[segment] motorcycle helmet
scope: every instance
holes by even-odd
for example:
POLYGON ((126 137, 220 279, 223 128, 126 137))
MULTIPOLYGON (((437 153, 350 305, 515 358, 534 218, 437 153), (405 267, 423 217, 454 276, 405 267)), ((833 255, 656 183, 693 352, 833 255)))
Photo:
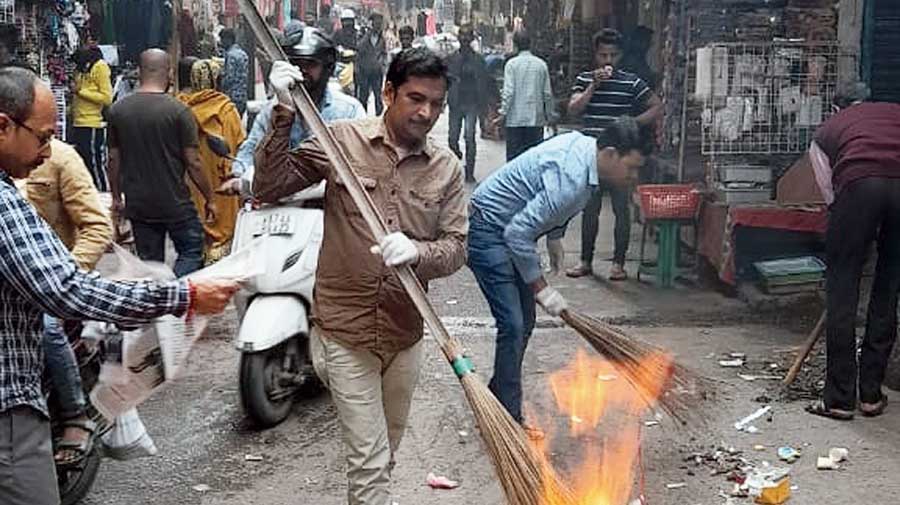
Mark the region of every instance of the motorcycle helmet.
POLYGON ((337 49, 333 41, 323 32, 317 28, 298 24, 286 28, 279 42, 287 57, 290 61, 303 60, 315 60, 323 65, 323 76, 329 76, 333 74, 337 58, 337 49))

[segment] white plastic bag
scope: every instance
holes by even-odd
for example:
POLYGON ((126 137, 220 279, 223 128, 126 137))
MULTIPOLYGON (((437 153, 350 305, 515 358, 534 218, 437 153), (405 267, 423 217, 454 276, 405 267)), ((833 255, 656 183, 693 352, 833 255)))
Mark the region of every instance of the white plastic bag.
POLYGON ((158 451, 144 424, 139 417, 136 409, 132 408, 116 418, 112 429, 101 437, 105 450, 105 455, 117 460, 124 461, 157 455, 158 451))

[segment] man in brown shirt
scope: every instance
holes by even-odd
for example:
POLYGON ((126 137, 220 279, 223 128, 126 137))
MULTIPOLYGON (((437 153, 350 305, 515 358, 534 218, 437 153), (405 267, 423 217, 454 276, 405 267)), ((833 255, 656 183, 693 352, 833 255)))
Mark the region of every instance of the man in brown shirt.
POLYGON ((324 237, 318 265, 313 313, 317 333, 312 340, 313 361, 319 374, 328 385, 342 421, 348 461, 349 505, 390 505, 390 474, 393 458, 403 434, 420 363, 423 322, 391 267, 411 263, 422 283, 451 274, 464 264, 467 215, 462 173, 458 159, 447 149, 436 147, 427 136, 444 107, 448 83, 446 64, 429 50, 422 48, 402 51, 391 63, 384 92, 387 108, 383 117, 337 122, 330 126, 386 223, 391 233, 378 245, 316 139, 305 142, 296 151, 289 151, 290 132, 294 117, 288 90, 303 78, 297 69, 283 62, 274 64, 270 79, 281 104, 274 108, 269 132, 256 151, 253 191, 260 201, 270 203, 326 179, 324 237), (381 256, 372 254, 374 245, 381 256))

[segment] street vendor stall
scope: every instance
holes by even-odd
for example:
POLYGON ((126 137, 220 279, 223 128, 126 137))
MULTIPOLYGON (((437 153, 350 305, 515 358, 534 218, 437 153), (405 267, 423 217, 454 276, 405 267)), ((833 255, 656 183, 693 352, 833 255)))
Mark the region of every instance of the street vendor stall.
POLYGON ((815 182, 808 164, 797 163, 794 171, 783 170, 798 158, 802 158, 817 129, 829 116, 838 78, 838 70, 846 55, 834 42, 775 41, 755 43, 708 44, 698 49, 693 67, 695 99, 702 104, 701 151, 706 163, 706 197, 698 215, 699 253, 714 270, 721 281, 730 286, 757 279, 757 263, 761 261, 822 255, 828 212, 819 198, 791 198, 790 194, 816 194, 815 182), (776 183, 783 194, 776 198, 776 183), (803 178, 796 175, 805 170, 803 178))

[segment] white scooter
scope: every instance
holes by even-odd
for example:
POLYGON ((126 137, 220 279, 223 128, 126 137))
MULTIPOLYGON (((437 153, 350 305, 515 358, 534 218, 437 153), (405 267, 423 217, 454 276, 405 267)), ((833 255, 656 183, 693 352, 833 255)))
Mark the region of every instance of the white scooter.
MULTIPOLYGON (((239 376, 240 395, 243 409, 255 423, 262 427, 276 426, 289 415, 294 398, 299 394, 311 396, 323 390, 313 368, 309 352, 310 318, 317 261, 323 235, 323 215, 320 202, 324 197, 324 184, 296 194, 276 205, 242 209, 238 216, 232 247, 234 252, 258 240, 264 241, 257 249, 264 260, 263 274, 255 277, 235 297, 240 323, 236 346, 241 353, 239 376)), ((218 137, 209 137, 208 145, 215 154, 233 160, 226 144, 218 137)))

